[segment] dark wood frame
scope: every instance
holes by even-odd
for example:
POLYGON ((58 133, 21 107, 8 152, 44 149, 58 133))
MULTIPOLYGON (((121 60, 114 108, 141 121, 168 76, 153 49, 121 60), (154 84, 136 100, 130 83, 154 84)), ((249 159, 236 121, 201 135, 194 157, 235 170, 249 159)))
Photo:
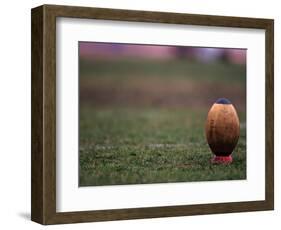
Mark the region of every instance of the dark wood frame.
POLYGON ((81 7, 45 5, 32 9, 32 156, 31 160, 32 165, 31 210, 31 220, 43 224, 51 224, 98 221, 164 217, 205 214, 266 210, 274 210, 274 204, 274 83, 274 21, 270 19, 264 19, 233 17, 154 12, 81 7), (223 203, 158 207, 138 208, 112 210, 94 211, 64 212, 60 213, 56 212, 56 21, 56 17, 64 17, 131 21, 155 23, 165 23, 197 25, 264 29, 266 33, 266 86, 266 158, 265 165, 266 171, 265 201, 258 201, 223 203))

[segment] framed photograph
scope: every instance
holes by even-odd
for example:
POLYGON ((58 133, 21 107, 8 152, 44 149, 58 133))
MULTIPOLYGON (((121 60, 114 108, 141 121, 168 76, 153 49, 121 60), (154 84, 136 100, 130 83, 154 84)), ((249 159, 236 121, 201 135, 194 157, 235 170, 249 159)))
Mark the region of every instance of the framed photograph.
POLYGON ((32 9, 32 190, 31 220, 43 224, 54 224, 207 214, 266 210, 274 210, 274 79, 273 75, 274 55, 274 20, 268 19, 248 18, 124 10, 50 5, 45 5, 32 9))

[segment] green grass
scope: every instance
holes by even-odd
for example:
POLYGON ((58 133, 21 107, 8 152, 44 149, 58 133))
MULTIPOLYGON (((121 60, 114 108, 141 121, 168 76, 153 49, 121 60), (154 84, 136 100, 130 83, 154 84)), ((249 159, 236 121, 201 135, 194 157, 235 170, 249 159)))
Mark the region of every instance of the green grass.
POLYGON ((214 165, 209 162, 213 156, 205 139, 204 128, 207 114, 212 102, 219 97, 227 97, 234 103, 239 114, 241 123, 245 124, 246 66, 230 64, 222 61, 209 63, 201 63, 191 60, 176 60, 124 59, 114 60, 96 60, 88 61, 80 59, 79 77, 80 94, 79 163, 79 186, 92 186, 126 184, 156 183, 177 182, 246 179, 246 132, 245 125, 241 126, 241 135, 233 156, 234 162, 230 165, 214 165))
POLYGON ((128 78, 132 78, 132 74, 136 78, 141 78, 141 79, 161 76, 161 78, 167 80, 167 81, 177 79, 191 80, 209 82, 219 82, 229 84, 240 84, 245 85, 245 81, 246 65, 236 65, 227 63, 222 61, 218 62, 204 63, 202 66, 202 63, 190 60, 181 59, 167 60, 155 60, 151 61, 150 59, 119 59, 115 60, 96 60, 92 61, 80 60, 80 74, 82 74, 85 80, 94 76, 96 79, 100 78, 104 79, 108 78, 114 82, 118 82, 122 80, 126 81, 128 78))
MULTIPOLYGON (((240 138, 233 155, 234 161, 231 165, 211 165, 210 160, 213 156, 205 140, 204 132, 204 128, 207 111, 198 109, 194 110, 190 109, 130 108, 95 108, 92 106, 82 106, 80 109, 80 146, 79 155, 80 165, 79 182, 80 186, 91 186, 125 184, 156 183, 192 181, 227 180, 246 179, 246 130, 242 125, 240 138)), ((239 114, 242 123, 245 119, 245 114, 239 114)))

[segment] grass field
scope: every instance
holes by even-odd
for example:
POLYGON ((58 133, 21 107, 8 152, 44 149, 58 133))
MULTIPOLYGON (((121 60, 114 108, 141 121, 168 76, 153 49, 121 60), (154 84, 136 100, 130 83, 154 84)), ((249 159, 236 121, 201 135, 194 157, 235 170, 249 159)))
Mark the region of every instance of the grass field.
POLYGON ((88 109, 81 111, 80 134, 80 186, 149 183, 156 183, 184 181, 221 180, 242 179, 246 179, 246 137, 244 127, 242 130, 238 145, 233 155, 234 161, 232 165, 214 165, 210 164, 212 154, 205 140, 204 131, 205 114, 201 112, 189 110, 141 109, 104 109, 102 110, 88 109))
POLYGON ((129 76, 133 70, 128 70, 128 61, 116 64, 112 63, 110 70, 102 62, 93 67, 84 62, 80 77, 80 113, 79 160, 80 164, 79 181, 79 186, 92 186, 126 184, 154 183, 246 179, 246 142, 245 111, 241 92, 245 94, 244 67, 236 66, 225 67, 225 64, 217 64, 208 66, 201 71, 199 65, 195 63, 186 68, 181 62, 172 64, 168 70, 163 69, 163 63, 159 69, 156 62, 156 71, 148 62, 142 65, 149 65, 144 68, 138 64, 132 67, 137 75, 133 78, 129 76), (234 97, 237 102, 239 116, 241 123, 241 135, 233 156, 234 162, 230 165, 213 165, 209 162, 213 156, 206 141, 204 131, 206 117, 212 101, 222 93, 229 97, 234 97), (209 77, 206 84, 206 76, 215 76, 213 79, 209 77), (227 76, 225 80, 222 76, 227 76), (192 95, 193 100, 189 100, 192 95))

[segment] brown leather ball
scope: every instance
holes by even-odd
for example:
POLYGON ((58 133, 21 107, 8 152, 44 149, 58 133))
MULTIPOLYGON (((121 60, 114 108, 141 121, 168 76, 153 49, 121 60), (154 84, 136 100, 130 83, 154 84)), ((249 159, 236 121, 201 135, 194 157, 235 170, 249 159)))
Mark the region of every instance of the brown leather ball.
POLYGON ((211 108, 208 114, 205 129, 206 138, 209 146, 213 153, 217 156, 230 156, 237 144, 239 137, 240 132, 240 128, 239 119, 236 111, 234 107, 230 101, 224 98, 221 98, 216 101, 211 108))

